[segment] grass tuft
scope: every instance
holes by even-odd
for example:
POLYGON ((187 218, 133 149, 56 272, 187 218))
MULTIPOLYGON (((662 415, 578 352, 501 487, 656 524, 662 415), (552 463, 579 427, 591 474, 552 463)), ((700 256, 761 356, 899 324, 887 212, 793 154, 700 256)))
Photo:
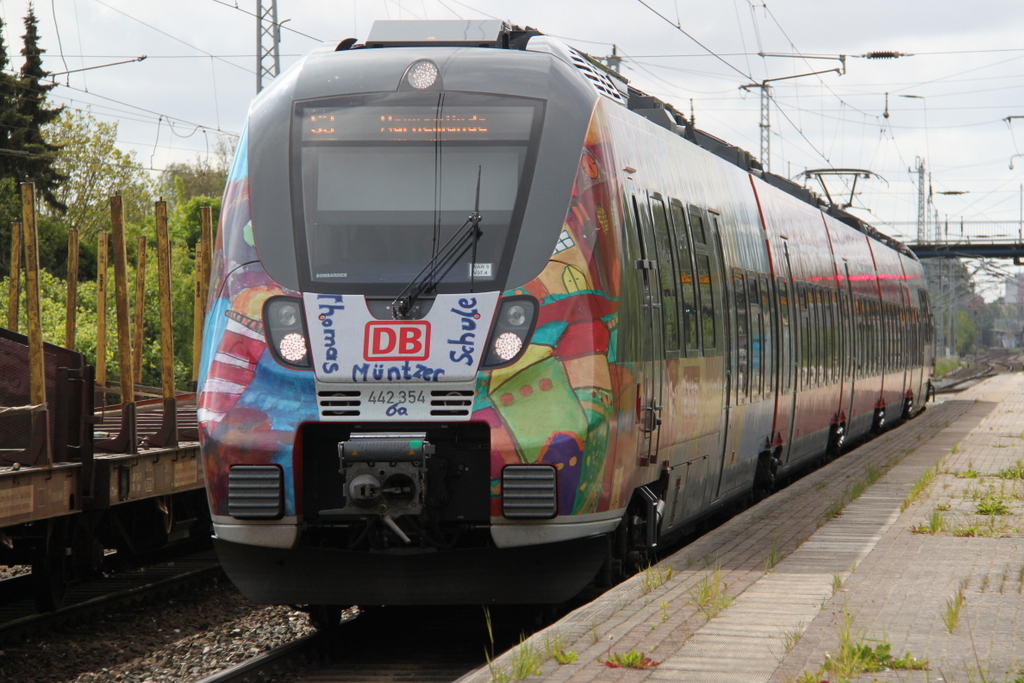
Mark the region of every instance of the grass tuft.
POLYGON ((964 595, 967 585, 966 581, 962 581, 954 595, 946 600, 945 606, 941 614, 942 620, 947 630, 951 635, 955 630, 959 622, 961 610, 965 603, 965 597, 964 595))
POLYGON ((938 472, 938 466, 928 468, 923 472, 919 478, 915 481, 902 504, 900 510, 904 511, 918 499, 927 489, 934 479, 938 472))
POLYGON ((976 506, 977 513, 983 515, 1005 515, 1010 513, 1009 508, 1001 498, 989 496, 982 499, 976 506))
POLYGON ((566 665, 575 662, 579 656, 575 650, 565 650, 565 635, 560 632, 551 637, 545 639, 544 645, 546 658, 555 660, 559 665, 566 665))
POLYGON ((605 666, 613 668, 623 668, 644 669, 656 667, 661 663, 655 661, 633 648, 629 651, 624 653, 609 653, 608 658, 604 662, 605 666))
POLYGON ((728 586, 721 579, 721 568, 717 564, 689 590, 691 599, 688 603, 694 605, 709 621, 732 603, 733 598, 727 595, 726 590, 728 586))
POLYGON ((643 572, 641 576, 641 587, 644 595, 663 585, 674 576, 674 565, 670 564, 659 564, 657 565, 649 565, 643 572))
POLYGON ((935 510, 930 513, 929 518, 927 523, 912 527, 911 532, 919 534, 926 534, 935 535, 945 530, 948 525, 944 514, 940 510, 935 510))
POLYGON ((927 669, 928 661, 917 659, 908 652, 903 657, 895 658, 891 652, 891 644, 886 640, 867 641, 863 636, 863 631, 853 632, 853 619, 849 611, 848 605, 844 605, 842 622, 839 627, 839 649, 834 657, 828 656, 820 671, 834 674, 835 680, 849 680, 864 672, 876 672, 888 669, 905 669, 922 670, 927 669), (868 643, 875 642, 874 648, 868 643))
POLYGON ((788 654, 793 650, 800 641, 805 630, 806 626, 804 622, 800 622, 794 630, 783 633, 785 652, 788 654))
POLYGON ((764 560, 764 572, 768 573, 780 562, 783 557, 782 549, 778 542, 778 534, 776 533, 773 538, 771 546, 764 560))

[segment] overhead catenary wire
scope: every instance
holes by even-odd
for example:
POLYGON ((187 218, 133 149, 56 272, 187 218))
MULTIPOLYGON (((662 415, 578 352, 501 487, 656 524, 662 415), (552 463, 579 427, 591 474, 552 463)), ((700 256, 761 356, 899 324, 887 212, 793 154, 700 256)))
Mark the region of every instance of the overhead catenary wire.
MULTIPOLYGON (((285 25, 285 22, 278 22, 275 24, 279 29, 284 30, 309 39, 319 42, 324 42, 324 40, 315 36, 306 33, 285 25)), ((258 19, 262 20, 257 14, 244 9, 235 4, 228 3, 223 0, 212 0, 213 2, 238 11, 258 19)))
MULTIPOLYGON (((93 1, 138 23, 144 26, 205 55, 215 58, 218 58, 211 53, 165 31, 135 17, 130 14, 107 3, 102 0, 93 0, 93 1)), ((221 59, 221 61, 234 67, 250 73, 255 74, 255 70, 247 68, 230 61, 221 59)))

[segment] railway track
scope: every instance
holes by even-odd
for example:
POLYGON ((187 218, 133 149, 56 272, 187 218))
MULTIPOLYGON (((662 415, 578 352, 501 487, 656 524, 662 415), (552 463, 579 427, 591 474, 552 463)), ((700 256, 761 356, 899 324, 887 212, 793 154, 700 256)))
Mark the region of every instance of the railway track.
MULTIPOLYGON (((415 608, 390 607, 371 609, 343 622, 336 631, 320 632, 300 638, 201 680, 200 683, 253 683, 270 679, 278 683, 381 683, 399 680, 405 683, 448 683, 487 663, 487 653, 501 653, 519 643, 522 638, 554 622, 561 614, 546 614, 542 618, 535 609, 492 610, 493 640, 489 634, 481 607, 415 608)), ((733 512, 725 511, 705 520, 695 531, 662 550, 669 554, 732 517, 733 512)), ((783 488, 825 461, 819 461, 777 483, 783 488)), ((956 381, 967 382, 993 372, 987 363, 981 371, 956 381)), ((992 359, 992 364, 1018 362, 992 359)), ((576 607, 578 603, 562 607, 567 612, 576 607)))
POLYGON ((988 354, 976 358, 974 364, 951 375, 934 380, 935 392, 939 394, 954 393, 965 390, 978 381, 990 376, 1004 372, 1020 371, 1022 367, 1022 355, 1007 351, 988 354))
POLYGON ((122 568, 100 577, 71 585, 68 589, 64 606, 57 610, 42 613, 36 608, 31 589, 31 576, 26 575, 13 577, 0 582, 0 642, 39 630, 81 620, 126 605, 187 588, 220 574, 221 570, 214 551, 207 546, 204 550, 197 551, 193 548, 185 554, 169 557, 140 566, 122 568))
POLYGON ((486 663, 489 652, 501 653, 518 643, 522 636, 545 626, 555 618, 549 614, 543 619, 536 608, 495 608, 490 611, 493 631, 488 630, 484 611, 478 606, 443 608, 377 608, 368 610, 341 624, 339 629, 303 637, 204 679, 200 683, 253 683, 271 678, 277 683, 383 683, 399 680, 405 683, 448 683, 486 663))

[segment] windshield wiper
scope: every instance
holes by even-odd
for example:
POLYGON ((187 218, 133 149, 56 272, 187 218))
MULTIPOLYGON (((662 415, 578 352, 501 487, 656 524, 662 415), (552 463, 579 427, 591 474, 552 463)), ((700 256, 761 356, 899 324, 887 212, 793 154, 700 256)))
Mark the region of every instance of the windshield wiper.
POLYGON ((459 228, 417 275, 402 291, 392 303, 392 315, 395 320, 406 319, 413 309, 415 303, 419 297, 433 293, 438 285, 470 249, 472 249, 472 261, 470 268, 471 292, 475 275, 477 245, 482 232, 479 226, 482 219, 479 210, 482 166, 479 166, 474 210, 463 225, 459 228))

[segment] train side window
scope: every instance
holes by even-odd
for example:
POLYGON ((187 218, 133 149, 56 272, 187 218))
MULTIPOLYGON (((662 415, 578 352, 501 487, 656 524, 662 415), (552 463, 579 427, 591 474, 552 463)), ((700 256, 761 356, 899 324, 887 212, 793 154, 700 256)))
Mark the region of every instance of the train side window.
POLYGON ((880 372, 884 374, 889 371, 889 342, 890 336, 888 326, 887 304, 883 301, 879 303, 878 317, 879 315, 879 342, 880 372))
POLYGON ((682 205, 673 199, 670 205, 670 211, 673 227, 679 283, 682 307, 681 330, 682 338, 689 357, 699 355, 700 349, 697 292, 689 237, 682 205))
POLYGON ((884 329, 883 331, 884 317, 881 311, 881 302, 873 300, 872 302, 874 349, 874 355, 875 359, 874 368, 875 374, 881 374, 884 370, 884 350, 883 346, 884 340, 884 329))
POLYGON ((690 206, 689 211, 690 225, 693 238, 698 244, 706 245, 707 242, 703 217, 700 209, 690 206))
POLYGON ((813 289, 814 303, 814 324, 813 328, 816 339, 815 349, 816 357, 815 365, 816 385, 824 384, 826 379, 824 370, 826 358, 825 357, 826 326, 824 298, 821 287, 815 286, 813 289))
POLYGON ((804 313, 803 330, 805 339, 804 344, 804 387, 812 387, 815 381, 814 369, 815 355, 815 347, 814 324, 815 324, 813 290, 808 283, 801 283, 802 290, 801 305, 805 307, 804 313))
POLYGON ((886 372, 891 372, 894 367, 895 343, 894 345, 892 318, 892 304, 887 303, 883 303, 882 313, 883 317, 883 356, 884 368, 886 372))
POLYGON ((734 297, 736 313, 736 346, 737 350, 735 387, 736 391, 736 404, 743 403, 748 393, 748 376, 747 367, 749 362, 748 353, 748 324, 747 299, 744 273, 738 269, 734 269, 733 278, 734 297))
POLYGON ((860 367, 863 355, 861 337, 862 331, 862 327, 859 314, 860 310, 860 304, 859 299, 855 296, 850 296, 851 336, 850 348, 851 358, 851 373, 853 377, 857 378, 861 377, 860 367))
POLYGON ((783 278, 776 281, 779 307, 780 353, 780 366, 779 370, 782 390, 787 392, 791 389, 792 373, 792 360, 790 356, 791 342, 789 285, 783 278))
POLYGON ((862 319, 864 339, 864 354, 863 359, 864 375, 869 376, 873 374, 873 370, 875 357, 875 352, 873 344, 872 307, 872 301, 866 298, 862 300, 862 319))
POLYGON ((924 346, 934 343, 934 334, 933 323, 930 310, 930 306, 927 291, 923 288, 918 290, 918 298, 921 317, 922 331, 922 353, 924 353, 924 346))
POLYGON ((839 335, 840 331, 838 311, 838 296, 836 290, 830 288, 827 290, 828 302, 828 335, 829 339, 828 352, 828 366, 829 382, 836 383, 839 378, 839 335))
POLYGON ((902 368, 903 364, 903 337, 900 324, 901 318, 901 307, 897 304, 893 304, 891 308, 891 328, 893 332, 893 364, 894 370, 898 370, 902 368))
POLYGON ((760 287, 758 277, 753 273, 747 273, 747 288, 749 304, 749 347, 748 351, 750 359, 750 396, 752 401, 763 394, 763 355, 764 351, 762 318, 760 300, 760 287))
POLYGON ((904 331, 904 312, 901 304, 897 304, 894 310, 894 315, 896 331, 896 341, 898 348, 898 353, 896 361, 898 369, 902 369, 906 366, 905 357, 905 345, 906 341, 904 331))
POLYGON ((867 339, 865 362, 866 374, 872 377, 875 373, 875 365, 878 356, 875 341, 874 301, 870 299, 865 299, 864 303, 865 319, 865 331, 867 339))
POLYGON ((901 369, 904 365, 904 336, 901 323, 903 318, 902 313, 902 305, 896 304, 893 308, 893 318, 894 334, 896 349, 896 356, 894 360, 897 369, 901 369))
POLYGON ((909 365, 908 360, 912 354, 913 339, 912 328, 908 326, 910 319, 910 313, 904 304, 899 307, 899 315, 898 319, 899 323, 901 343, 901 360, 904 367, 909 365))
POLYGON ((835 350, 835 366, 834 375, 837 382, 843 378, 843 370, 848 357, 849 352, 846 339, 846 329, 844 321, 845 305, 845 299, 841 295, 841 290, 832 290, 833 310, 835 325, 835 337, 836 341, 835 350))
POLYGON ((774 306, 769 281, 766 277, 761 276, 761 305, 763 321, 763 355, 764 391, 768 394, 776 391, 776 379, 774 373, 775 364, 774 359, 774 306))
POLYGON ((680 349, 679 316, 676 269, 665 205, 661 198, 656 195, 649 198, 654 221, 655 256, 658 261, 659 278, 662 291, 661 299, 664 330, 665 347, 668 357, 677 356, 680 349))
POLYGON ((877 374, 877 365, 879 357, 879 351, 877 341, 878 323, 876 313, 876 303, 873 298, 866 302, 867 309, 868 335, 868 362, 869 374, 873 376, 877 374))
POLYGON ((820 349, 819 344, 820 334, 820 312, 816 287, 808 284, 807 289, 808 311, 808 382, 810 386, 817 386, 819 382, 820 349))
POLYGON ((873 298, 866 301, 867 319, 868 350, 868 361, 869 375, 873 376, 878 374, 878 364, 880 356, 877 337, 878 331, 878 323, 876 309, 876 302, 873 298))
POLYGON ((921 322, 921 313, 919 309, 911 309, 911 314, 913 323, 912 328, 914 331, 914 365, 922 365, 924 361, 924 357, 923 350, 924 346, 923 337, 923 328, 921 322))
POLYGON ((860 304, 859 299, 855 296, 851 296, 850 308, 851 322, 851 335, 850 350, 852 362, 851 367, 851 373, 853 377, 857 378, 861 377, 860 365, 862 361, 862 345, 861 341, 862 327, 859 314, 860 308, 860 304))
POLYGON ((798 339, 797 350, 798 354, 797 365, 799 369, 798 386, 800 390, 807 388, 809 384, 808 369, 810 364, 809 353, 810 346, 809 329, 809 310, 805 283, 796 281, 795 286, 797 290, 799 310, 798 315, 798 339))
POLYGON ((717 347, 717 320, 713 294, 711 268, 709 256, 705 254, 697 253, 696 258, 698 281, 700 296, 700 318, 703 346, 706 352, 717 347))
POLYGON ((831 304, 833 331, 833 348, 832 381, 839 382, 841 378, 841 366, 844 361, 843 350, 843 321, 842 310, 840 306, 840 296, 838 290, 829 288, 829 293, 831 300, 831 304))
MULTIPOLYGON (((638 242, 640 259, 644 260, 648 259, 647 251, 643 233, 640 212, 637 201, 635 196, 632 196, 632 203, 636 234, 638 242)), ((648 271, 646 268, 640 268, 641 275, 645 288, 649 286, 648 271)))
POLYGON ((893 304, 887 302, 884 306, 883 313, 885 320, 884 328, 885 332, 885 360, 887 368, 887 372, 892 372, 896 367, 895 357, 897 352, 894 326, 893 321, 893 304))
POLYGON ((898 346, 894 321, 895 315, 893 303, 886 303, 884 311, 886 322, 885 328, 887 332, 885 336, 887 344, 885 356, 889 372, 895 371, 897 364, 898 346))

